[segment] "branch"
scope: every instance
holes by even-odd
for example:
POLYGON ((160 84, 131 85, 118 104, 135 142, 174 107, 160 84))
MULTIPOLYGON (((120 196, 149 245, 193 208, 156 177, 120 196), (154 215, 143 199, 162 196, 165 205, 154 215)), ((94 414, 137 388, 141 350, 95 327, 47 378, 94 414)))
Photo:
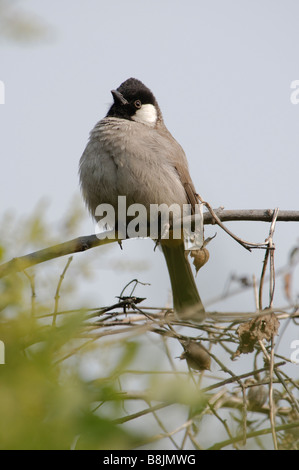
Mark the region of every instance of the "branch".
MULTIPOLYGON (((233 221, 251 221, 272 222, 275 211, 275 209, 249 210, 224 210, 221 208, 213 210, 222 222, 233 221)), ((276 221, 293 222, 299 222, 299 211, 289 210, 280 210, 277 217, 276 221)), ((214 224, 213 217, 210 213, 204 213, 204 224, 214 224)))
MULTIPOLYGON (((106 238, 113 232, 105 232, 100 239, 95 235, 82 236, 72 240, 47 248, 13 259, 4 264, 0 265, 0 278, 14 272, 20 272, 27 268, 41 263, 53 259, 67 255, 88 250, 95 247, 115 242, 122 242, 117 238, 106 238)), ((272 222, 274 210, 270 209, 262 210, 228 210, 218 209, 213 211, 222 222, 229 221, 253 221, 272 222)), ((299 222, 299 211, 287 211, 279 211, 276 221, 293 222, 299 222)), ((204 224, 209 225, 217 223, 212 214, 208 212, 204 214, 204 224)))
MULTIPOLYGON (((228 446, 234 443, 242 441, 243 437, 242 434, 238 435, 232 439, 228 439, 217 443, 207 449, 208 450, 220 450, 224 447, 228 446)), ((277 432, 282 431, 286 431, 294 428, 298 428, 299 424, 299 421, 295 421, 289 423, 280 425, 275 427, 275 431, 277 432)), ((272 428, 264 428, 266 429, 262 429, 255 431, 251 432, 247 434, 247 438, 254 438, 269 434, 272 432, 272 428)))
MULTIPOLYGON (((98 246, 119 241, 117 238, 109 239, 110 238, 100 239, 95 235, 87 235, 89 236, 84 236, 47 248, 19 257, 13 259, 4 264, 0 265, 0 277, 3 277, 13 272, 19 272, 29 267, 60 257, 71 254, 85 251, 98 246)), ((107 235, 109 232, 106 232, 107 235)))

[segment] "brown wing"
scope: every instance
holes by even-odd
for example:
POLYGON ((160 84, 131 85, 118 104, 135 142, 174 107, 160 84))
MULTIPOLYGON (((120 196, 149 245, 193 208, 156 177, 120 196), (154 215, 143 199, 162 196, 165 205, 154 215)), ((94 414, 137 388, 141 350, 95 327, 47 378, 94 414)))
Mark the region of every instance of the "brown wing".
POLYGON ((175 168, 177 172, 184 187, 186 194, 188 203, 191 205, 191 211, 193 215, 195 211, 195 205, 199 202, 196 191, 189 173, 188 168, 187 169, 185 165, 182 165, 176 164, 175 168))
POLYGON ((192 215, 195 211, 195 205, 199 203, 198 196, 189 173, 187 159, 184 151, 180 144, 176 141, 172 135, 168 130, 165 125, 163 121, 159 121, 159 127, 156 129, 160 135, 164 138, 166 137, 171 144, 169 148, 169 153, 167 157, 172 164, 176 170, 179 176, 180 180, 184 187, 186 193, 187 201, 191 206, 192 215))

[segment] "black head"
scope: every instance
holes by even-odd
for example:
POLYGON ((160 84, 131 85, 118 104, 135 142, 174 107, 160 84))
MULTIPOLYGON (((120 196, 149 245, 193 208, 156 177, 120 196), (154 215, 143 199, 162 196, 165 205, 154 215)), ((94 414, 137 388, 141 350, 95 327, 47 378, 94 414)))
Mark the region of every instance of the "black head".
POLYGON ((156 100, 152 92, 140 81, 134 78, 129 78, 116 89, 111 91, 114 101, 107 114, 110 117, 115 117, 142 122, 149 125, 154 125, 160 115, 160 111, 156 100))

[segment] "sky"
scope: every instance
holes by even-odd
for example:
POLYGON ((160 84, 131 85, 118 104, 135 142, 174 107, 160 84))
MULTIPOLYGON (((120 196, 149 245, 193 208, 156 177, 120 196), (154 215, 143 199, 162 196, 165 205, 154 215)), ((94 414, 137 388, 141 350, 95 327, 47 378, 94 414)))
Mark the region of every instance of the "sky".
MULTIPOLYGON (((2 31, 0 39, 0 80, 5 86, 5 104, 0 104, 0 217, 9 211, 20 217, 33 211, 39 201, 44 199, 49 202, 46 216, 54 227, 67 211, 74 196, 79 195, 78 164, 92 128, 106 113, 112 100, 110 91, 130 76, 142 80, 155 94, 168 128, 185 150, 192 178, 198 193, 215 208, 222 206, 226 209, 298 209, 299 139, 299 105, 291 101, 292 82, 299 79, 298 45, 299 41, 299 3, 295 0, 254 0, 250 1, 222 0, 158 0, 145 1, 59 0, 35 0, 2 2, 2 31), (16 40, 3 31, 3 11, 17 21, 25 19, 37 33, 30 39, 16 40)), ((99 282, 82 286, 82 295, 93 305, 111 304, 127 282, 134 278, 152 285, 138 288, 138 295, 147 297, 147 305, 162 306, 169 302, 169 280, 163 256, 150 240, 132 240, 124 243, 123 252, 115 245, 102 256, 99 248, 92 254, 99 282)), ((209 245, 210 261, 199 273, 196 279, 202 300, 212 308, 252 310, 254 306, 252 291, 212 305, 211 300, 221 295, 227 286, 230 276, 255 275, 259 278, 264 254, 260 251, 247 252, 217 227, 206 227, 206 236, 217 235, 209 245)), ((285 265, 291 249, 299 242, 299 224, 279 222, 276 227, 274 239, 276 268, 285 265)), ((254 242, 263 242, 268 235, 269 225, 264 223, 236 222, 227 224, 238 236, 254 242)), ((73 234, 72 238, 93 233, 94 224, 86 212, 81 231, 73 234)), ((279 279, 275 301, 276 305, 285 305, 279 279)), ((15 246, 15 256, 25 254, 15 246)))

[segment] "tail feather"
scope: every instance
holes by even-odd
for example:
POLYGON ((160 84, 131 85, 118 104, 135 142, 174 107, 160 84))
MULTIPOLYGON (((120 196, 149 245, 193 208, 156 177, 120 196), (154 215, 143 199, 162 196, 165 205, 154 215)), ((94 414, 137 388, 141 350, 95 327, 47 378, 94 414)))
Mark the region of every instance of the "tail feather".
POLYGON ((188 260, 185 255, 184 244, 180 243, 175 245, 167 245, 162 243, 161 247, 168 267, 172 289, 174 310, 178 317, 182 319, 191 319, 198 322, 204 321, 205 316, 205 311, 197 289, 191 267, 188 260))

